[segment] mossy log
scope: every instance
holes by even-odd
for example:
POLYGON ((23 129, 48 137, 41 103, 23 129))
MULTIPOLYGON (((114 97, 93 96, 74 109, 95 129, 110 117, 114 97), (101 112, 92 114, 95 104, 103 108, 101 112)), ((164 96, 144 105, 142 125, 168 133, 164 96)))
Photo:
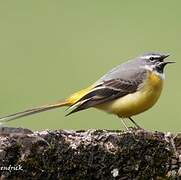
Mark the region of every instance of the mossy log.
POLYGON ((54 180, 58 179, 65 180, 87 180, 100 179, 107 180, 148 179, 176 179, 181 177, 181 133, 176 134, 157 132, 152 132, 141 130, 132 129, 126 132, 122 131, 103 130, 71 131, 61 130, 51 131, 47 130, 39 132, 32 132, 31 130, 19 128, 0 127, 0 179, 50 179, 54 180))

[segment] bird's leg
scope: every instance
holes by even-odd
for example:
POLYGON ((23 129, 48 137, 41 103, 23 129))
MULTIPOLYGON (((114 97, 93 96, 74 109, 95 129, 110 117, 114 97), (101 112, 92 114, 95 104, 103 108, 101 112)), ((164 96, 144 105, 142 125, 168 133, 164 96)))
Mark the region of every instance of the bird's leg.
POLYGON ((121 118, 122 123, 126 129, 128 132, 129 130, 129 129, 123 119, 121 118))
POLYGON ((143 129, 130 117, 129 118, 134 125, 139 129, 143 129))

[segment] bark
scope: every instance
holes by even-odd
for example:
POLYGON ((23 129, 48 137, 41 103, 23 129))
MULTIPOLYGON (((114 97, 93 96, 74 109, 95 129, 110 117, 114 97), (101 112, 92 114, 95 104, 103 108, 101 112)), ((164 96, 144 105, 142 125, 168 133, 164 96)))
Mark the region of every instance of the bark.
POLYGON ((39 132, 32 132, 31 130, 19 128, 0 127, 0 175, 1 179, 42 179, 83 180, 102 179, 106 180, 117 179, 121 180, 132 179, 179 179, 181 176, 181 133, 174 134, 158 132, 151 132, 144 130, 132 129, 126 132, 118 130, 87 130, 73 131, 59 130, 51 131, 47 130, 39 132))

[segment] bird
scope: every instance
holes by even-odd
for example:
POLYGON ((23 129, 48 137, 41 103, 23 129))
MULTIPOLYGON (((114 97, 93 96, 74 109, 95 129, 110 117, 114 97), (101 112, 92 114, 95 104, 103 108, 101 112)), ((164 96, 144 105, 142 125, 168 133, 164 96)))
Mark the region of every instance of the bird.
POLYGON ((126 124, 124 120, 129 119, 137 128, 141 128, 133 119, 132 117, 145 111, 152 107, 156 103, 159 98, 163 88, 164 78, 165 80, 164 69, 167 64, 175 63, 172 61, 164 61, 170 54, 155 52, 149 52, 138 56, 135 58, 127 61, 115 67, 109 71, 94 83, 86 88, 74 93, 68 97, 55 103, 45 105, 33 108, 28 109, 23 111, 8 115, 0 118, 0 122, 5 122, 19 118, 64 106, 68 106, 69 113, 65 115, 67 116, 73 113, 88 109, 93 107, 94 108, 108 112, 108 113, 117 115, 121 120, 123 124, 127 130, 129 129, 126 124))

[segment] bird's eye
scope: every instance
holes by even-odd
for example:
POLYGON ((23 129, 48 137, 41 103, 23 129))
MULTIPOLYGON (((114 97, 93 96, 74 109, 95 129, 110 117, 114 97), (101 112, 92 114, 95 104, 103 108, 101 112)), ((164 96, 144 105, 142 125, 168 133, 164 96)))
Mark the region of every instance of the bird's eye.
POLYGON ((148 58, 152 61, 156 59, 153 57, 148 58))

